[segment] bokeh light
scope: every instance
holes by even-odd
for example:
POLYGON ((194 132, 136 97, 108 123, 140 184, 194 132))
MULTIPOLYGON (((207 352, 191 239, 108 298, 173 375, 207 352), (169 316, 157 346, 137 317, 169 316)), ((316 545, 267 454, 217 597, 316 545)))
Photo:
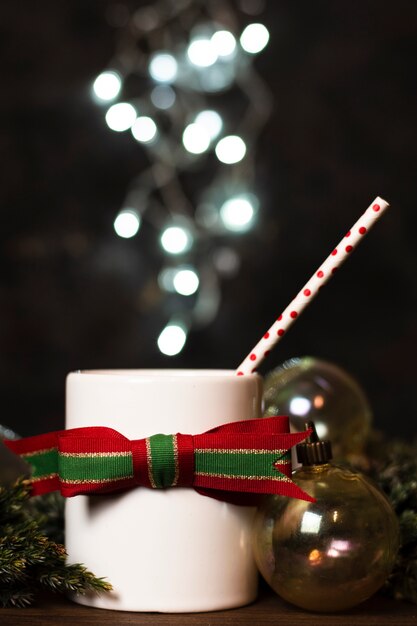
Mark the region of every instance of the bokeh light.
POLYGON ((202 202, 196 207, 195 216, 195 220, 198 225, 205 229, 215 230, 219 221, 219 214, 217 206, 212 202, 202 202))
POLYGON ((101 73, 95 80, 93 84, 93 92, 97 99, 104 101, 110 101, 117 97, 121 89, 122 83, 121 77, 117 72, 109 70, 101 73))
POLYGON ((165 52, 158 52, 152 56, 149 65, 149 72, 152 78, 156 81, 166 83, 170 83, 174 81, 177 75, 178 67, 177 61, 172 54, 165 52))
POLYGON ((222 206, 220 210, 220 216, 225 227, 230 231, 241 232, 247 231, 252 226, 255 211, 252 203, 248 197, 243 196, 239 196, 227 200, 222 206))
MULTIPOLYGON (((262 83, 253 66, 257 52, 266 45, 269 35, 263 24, 251 24, 243 30, 244 25, 237 30, 239 9, 219 13, 215 15, 204 5, 184 23, 183 8, 173 2, 167 23, 157 7, 135 11, 126 24, 126 45, 118 45, 110 63, 91 85, 91 97, 99 103, 106 103, 101 112, 109 128, 118 132, 129 130, 131 135, 146 150, 146 163, 141 159, 124 202, 114 221, 114 232, 127 240, 138 233, 146 206, 145 231, 152 227, 162 264, 154 269, 161 300, 165 297, 178 313, 177 324, 170 322, 161 334, 162 342, 172 332, 187 334, 194 324, 203 326, 213 320, 221 302, 220 280, 235 275, 239 271, 240 259, 233 247, 237 242, 236 235, 249 230, 256 221, 258 202, 248 186, 254 179, 254 161, 244 157, 256 141, 266 115, 261 100, 268 90, 252 90, 254 78, 262 83), (240 102, 242 106, 233 107, 233 102, 240 102)), ((120 249, 126 253, 137 248, 124 244, 120 249)), ((251 17, 253 23, 261 18, 251 17)))
POLYGON ((183 348, 186 342, 187 336, 186 332, 183 326, 182 326, 177 323, 169 323, 160 334, 157 341, 158 348, 164 355, 171 356, 179 354, 183 348))
POLYGON ((170 267, 168 267, 161 270, 158 275, 158 284, 161 289, 168 292, 175 292, 174 283, 173 285, 173 280, 178 269, 170 267))
POLYGON ((226 164, 233 164, 242 160, 246 153, 246 145, 242 138, 236 135, 229 135, 220 140, 217 144, 215 150, 216 155, 219 160, 220 161, 226 164))
POLYGON ((176 95, 174 89, 168 85, 156 85, 152 90, 150 95, 153 105, 157 108, 162 110, 166 110, 170 108, 175 103, 176 95))
POLYGON ((205 130, 209 135, 211 140, 217 137, 221 131, 223 126, 223 122, 221 117, 216 111, 210 110, 204 110, 197 115, 195 119, 195 123, 205 129, 205 130))
POLYGON ((114 222, 114 229, 116 233, 119 237, 126 238, 130 238, 136 235, 140 227, 140 222, 141 222, 139 214, 133 209, 122 209, 117 216, 114 222))
POLYGON ((216 52, 219 57, 226 57, 231 56, 235 52, 236 46, 236 39, 230 31, 224 30, 219 30, 212 35, 211 42, 216 52))
POLYGON ((202 126, 196 123, 188 125, 184 130, 182 138, 183 144, 187 151, 193 154, 200 154, 204 152, 209 148, 210 142, 210 135, 208 131, 202 126))
POLYGON ((155 138, 157 134, 157 127, 153 119, 149 117, 145 116, 139 116, 135 121, 131 129, 132 134, 136 140, 143 143, 147 143, 152 142, 155 138))
POLYGON ((257 23, 252 23, 247 26, 241 34, 240 41, 242 48, 247 52, 251 54, 256 54, 263 50, 269 41, 269 31, 263 24, 257 23))
POLYGON ((212 93, 227 90, 233 83, 236 77, 236 72, 234 66, 231 62, 226 64, 216 64, 205 69, 199 76, 199 80, 201 87, 205 92, 212 93))
POLYGON ((161 236, 161 244, 164 250, 170 254, 180 254, 187 251, 192 246, 192 237, 190 232, 186 229, 180 226, 170 226, 164 230, 161 236))
POLYGON ((213 65, 217 59, 217 53, 215 47, 210 39, 200 38, 202 39, 194 39, 190 44, 187 51, 187 55, 191 63, 196 66, 204 68, 213 65))
POLYGON ((106 123, 111 130, 118 132, 122 132, 131 128, 137 116, 135 108, 131 104, 124 102, 112 105, 108 110, 105 117, 106 123))
POLYGON ((213 256, 213 263, 218 272, 223 276, 230 278, 236 276, 239 270, 240 266, 240 259, 236 251, 232 248, 226 247, 221 247, 214 251, 213 256))
POLYGON ((175 291, 181 295, 188 296, 194 294, 197 290, 199 286, 199 279, 198 275, 194 269, 188 268, 181 268, 177 270, 173 279, 173 284, 175 291))

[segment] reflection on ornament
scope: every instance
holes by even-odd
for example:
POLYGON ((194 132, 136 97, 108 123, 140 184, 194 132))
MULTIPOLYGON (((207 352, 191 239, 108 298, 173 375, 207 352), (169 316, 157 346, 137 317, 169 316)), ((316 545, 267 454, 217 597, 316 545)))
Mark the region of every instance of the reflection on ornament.
POLYGON ((312 357, 303 357, 289 360, 268 374, 265 380, 264 390, 265 416, 282 414, 289 415, 292 429, 296 431, 303 431, 305 421, 314 420, 319 438, 327 438, 332 439, 334 458, 342 458, 348 455, 361 453, 369 431, 372 415, 369 403, 362 389, 350 375, 339 367, 329 362, 312 357))
POLYGON ((368 598, 383 585, 394 564, 399 542, 399 530, 396 516, 384 494, 361 474, 329 463, 331 452, 328 442, 318 442, 316 438, 310 437, 310 441, 297 447, 299 462, 307 463, 293 473, 293 480, 304 490, 315 498, 316 503, 267 495, 256 515, 253 538, 255 559, 262 574, 271 587, 286 600, 305 609, 322 612, 340 611, 354 606, 368 598))

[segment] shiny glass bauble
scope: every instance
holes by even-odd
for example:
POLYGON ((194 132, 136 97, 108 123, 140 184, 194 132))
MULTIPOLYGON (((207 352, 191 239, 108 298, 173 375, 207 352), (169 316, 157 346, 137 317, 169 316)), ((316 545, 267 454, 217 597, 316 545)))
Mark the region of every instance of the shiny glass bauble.
POLYGON ((390 504, 382 492, 361 474, 336 466, 326 464, 318 466, 302 467, 294 472, 293 479, 305 491, 317 499, 314 503, 277 496, 266 496, 256 515, 253 535, 255 559, 262 574, 271 587, 285 600, 305 609, 322 612, 329 612, 347 609, 365 600, 381 587, 392 569, 397 554, 399 539, 398 521, 390 504))
POLYGON ((363 391, 356 381, 344 370, 332 363, 312 357, 302 357, 289 360, 268 374, 265 379, 264 388, 264 416, 286 415, 290 417, 291 429, 298 432, 304 430, 305 422, 311 420, 315 423, 318 435, 322 439, 331 439, 334 458, 339 459, 355 454, 361 453, 369 431, 372 418, 371 408, 363 391))

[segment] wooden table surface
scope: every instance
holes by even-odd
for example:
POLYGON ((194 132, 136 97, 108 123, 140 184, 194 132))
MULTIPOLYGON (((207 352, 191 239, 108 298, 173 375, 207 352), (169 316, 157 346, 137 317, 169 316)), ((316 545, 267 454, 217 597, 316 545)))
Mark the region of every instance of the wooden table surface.
POLYGON ((128 625, 173 626, 214 626, 218 625, 231 626, 350 626, 355 625, 378 626, 404 626, 417 625, 417 605, 397 601, 378 595, 352 610, 337 614, 318 614, 306 612, 289 605, 268 591, 262 591, 259 600, 251 605, 237 609, 208 613, 174 614, 118 612, 85 607, 75 604, 66 599, 50 597, 44 599, 35 607, 24 609, 0 609, 0 626, 121 626, 128 625))

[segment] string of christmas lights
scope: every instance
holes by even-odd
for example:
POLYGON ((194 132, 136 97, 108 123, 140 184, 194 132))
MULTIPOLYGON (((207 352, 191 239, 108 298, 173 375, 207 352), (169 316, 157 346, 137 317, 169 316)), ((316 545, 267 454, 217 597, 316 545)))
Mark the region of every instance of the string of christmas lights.
POLYGON ((246 12, 230 2, 191 0, 160 0, 134 11, 123 27, 115 55, 108 67, 97 76, 92 85, 92 97, 103 108, 107 127, 116 133, 129 132, 148 154, 149 166, 132 181, 124 202, 114 220, 114 232, 120 237, 129 239, 140 235, 142 221, 146 219, 158 224, 160 249, 165 263, 158 276, 158 286, 168 297, 171 292, 181 296, 174 315, 161 330, 157 342, 159 350, 168 357, 178 354, 185 345, 190 328, 207 325, 216 317, 220 303, 220 282, 222 277, 235 275, 239 268, 239 257, 233 245, 234 237, 247 232, 255 226, 260 204, 254 190, 254 148, 257 137, 270 113, 271 99, 269 91, 255 70, 254 59, 268 44, 269 32, 263 24, 255 22, 240 26, 247 18, 246 12), (191 186, 186 182, 197 176, 203 179, 203 184, 191 186))

